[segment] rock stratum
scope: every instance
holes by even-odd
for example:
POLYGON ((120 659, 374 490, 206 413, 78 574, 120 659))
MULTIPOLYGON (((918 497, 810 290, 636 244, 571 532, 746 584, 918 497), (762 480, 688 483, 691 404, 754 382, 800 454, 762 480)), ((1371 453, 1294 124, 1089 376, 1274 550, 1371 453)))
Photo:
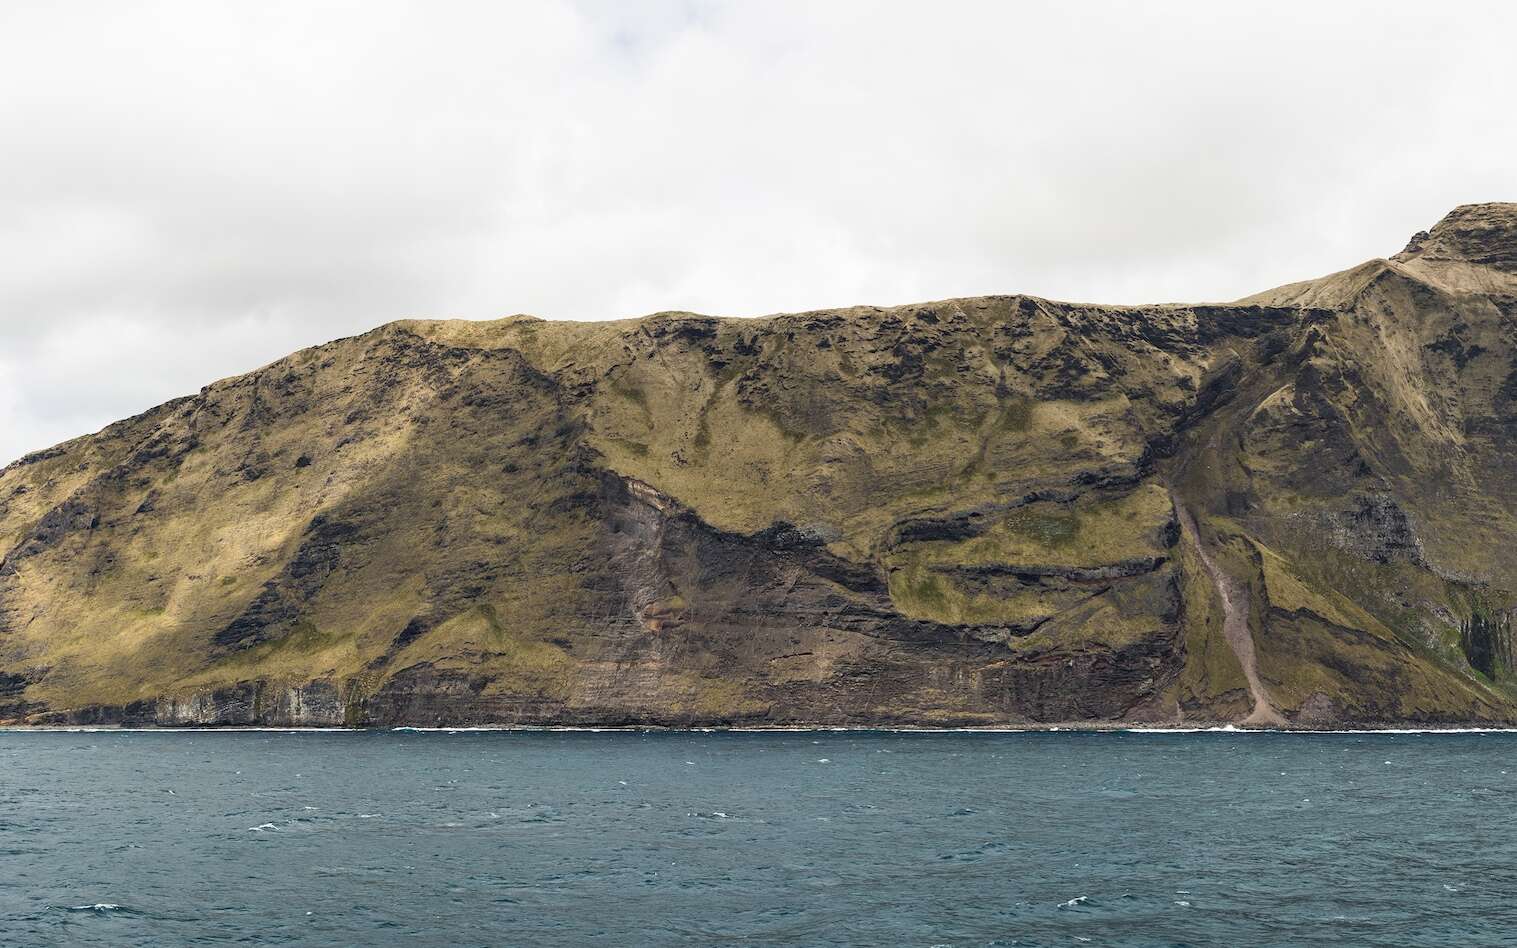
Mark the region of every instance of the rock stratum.
POLYGON ((675 312, 616 322, 406 321, 314 348, 11 464, 0 473, 0 721, 17 724, 328 725, 978 726, 1138 722, 1332 727, 1517 723, 1517 204, 1461 206, 1395 256, 1228 304, 1108 307, 1008 295, 731 320, 675 312))

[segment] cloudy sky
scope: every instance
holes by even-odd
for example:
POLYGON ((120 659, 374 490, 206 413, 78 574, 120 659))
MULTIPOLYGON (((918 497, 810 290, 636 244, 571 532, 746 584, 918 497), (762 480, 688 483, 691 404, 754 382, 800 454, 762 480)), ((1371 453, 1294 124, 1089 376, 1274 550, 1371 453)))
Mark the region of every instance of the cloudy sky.
POLYGON ((1458 202, 1517 199, 1516 18, 1511 4, 1269 3, 536 3, 8 2, 0 16, 0 464, 302 347, 408 316, 603 319, 677 308, 729 316, 1009 291, 1100 303, 1225 299, 1392 253, 1458 202))

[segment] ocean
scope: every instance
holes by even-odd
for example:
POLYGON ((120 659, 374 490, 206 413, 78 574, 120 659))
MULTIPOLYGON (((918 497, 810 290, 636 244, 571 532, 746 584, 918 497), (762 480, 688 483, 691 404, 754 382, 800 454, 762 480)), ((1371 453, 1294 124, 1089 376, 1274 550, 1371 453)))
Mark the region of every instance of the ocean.
POLYGON ((1065 732, 963 733, 824 732, 0 731, 0 945, 919 945, 1516 945, 1517 936, 1517 735, 1506 733, 1365 734, 1065 732))

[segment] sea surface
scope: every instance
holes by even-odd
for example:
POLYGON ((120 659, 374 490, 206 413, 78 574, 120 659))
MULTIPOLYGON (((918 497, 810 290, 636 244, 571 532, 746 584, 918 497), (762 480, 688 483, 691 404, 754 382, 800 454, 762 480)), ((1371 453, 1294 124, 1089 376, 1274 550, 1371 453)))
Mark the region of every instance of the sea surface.
POLYGON ((244 732, 98 732, 0 732, 0 945, 944 945, 1517 945, 1517 734, 1040 733, 244 732))

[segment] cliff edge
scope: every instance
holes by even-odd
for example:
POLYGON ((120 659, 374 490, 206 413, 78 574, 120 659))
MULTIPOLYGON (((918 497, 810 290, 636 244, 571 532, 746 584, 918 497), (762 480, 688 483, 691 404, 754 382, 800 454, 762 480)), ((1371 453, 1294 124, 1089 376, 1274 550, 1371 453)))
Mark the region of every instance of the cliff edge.
POLYGON ((1517 719, 1517 648, 1517 204, 1461 206, 1392 257, 1225 305, 1100 307, 1009 295, 730 320, 676 312, 607 323, 407 321, 306 350, 0 470, 0 719, 9 723, 739 725, 1269 724, 1301 727, 1510 723, 1517 719))

